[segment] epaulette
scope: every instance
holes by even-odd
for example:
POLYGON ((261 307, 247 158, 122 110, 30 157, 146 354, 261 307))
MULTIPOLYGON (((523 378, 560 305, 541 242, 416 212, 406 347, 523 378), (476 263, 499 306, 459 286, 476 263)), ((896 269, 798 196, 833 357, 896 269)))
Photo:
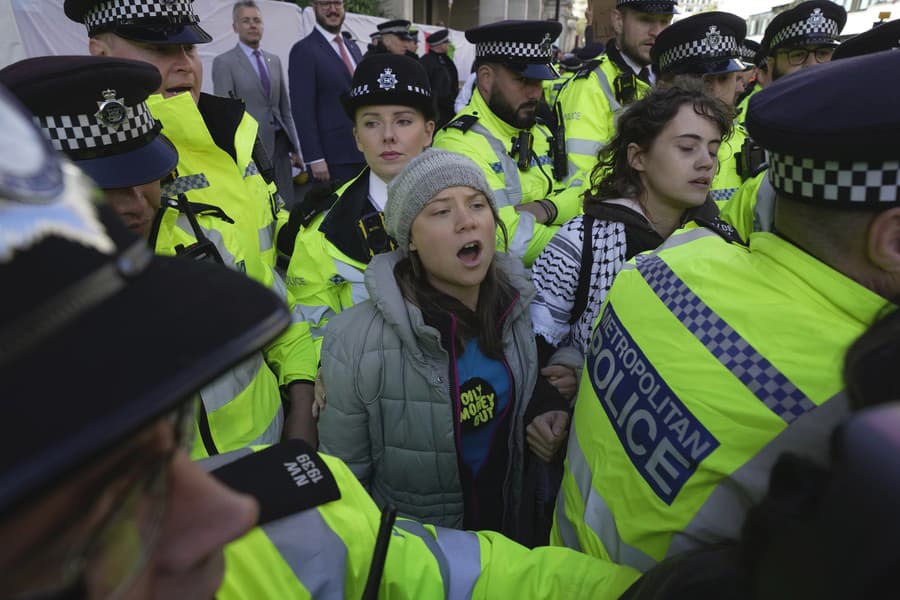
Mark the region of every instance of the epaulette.
POLYGON ((334 476, 321 456, 305 442, 299 439, 290 439, 222 466, 212 471, 211 475, 232 489, 256 497, 260 506, 259 526, 263 524, 340 499, 341 493, 334 476))
POLYGON ((692 220, 703 227, 712 231, 721 237, 726 241, 730 243, 735 243, 744 246, 748 245, 743 239, 734 227, 719 217, 715 217, 711 219, 696 217, 692 220))
POLYGON ((467 114, 455 118, 444 127, 444 129, 457 129, 464 133, 466 133, 477 122, 479 118, 477 115, 467 114))
POLYGON ((193 211, 194 215, 213 216, 230 224, 234 224, 236 222, 220 207, 204 203, 188 202, 188 204, 193 211))
POLYGON ((596 59, 587 62, 577 71, 573 78, 576 79, 580 79, 588 77, 601 63, 603 61, 600 59, 596 59))

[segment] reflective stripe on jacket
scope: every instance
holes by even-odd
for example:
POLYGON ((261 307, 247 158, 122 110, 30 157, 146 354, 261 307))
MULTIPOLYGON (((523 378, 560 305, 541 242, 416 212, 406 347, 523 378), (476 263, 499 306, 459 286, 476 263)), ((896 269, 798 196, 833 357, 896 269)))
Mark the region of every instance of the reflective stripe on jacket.
MULTIPOLYGON (((392 530, 377 598, 397 600, 488 600, 520 597, 534 599, 601 600, 617 598, 640 576, 636 571, 561 548, 528 549, 494 532, 466 532, 398 519, 392 530)), ((337 483, 341 498, 264 524, 226 547, 226 569, 224 581, 215 596, 220 600, 267 600, 302 599, 336 600, 361 598, 369 573, 381 513, 346 466, 339 459, 319 454, 337 483)))
POLYGON ((619 273, 595 325, 580 386, 551 541, 645 571, 664 558, 706 545, 738 538, 746 511, 766 493, 769 471, 777 456, 786 451, 824 462, 831 432, 847 413, 840 370, 847 347, 887 308, 885 300, 780 238, 764 232, 751 235, 749 249, 725 241, 707 229, 697 228, 674 235, 656 251, 639 256, 619 273))

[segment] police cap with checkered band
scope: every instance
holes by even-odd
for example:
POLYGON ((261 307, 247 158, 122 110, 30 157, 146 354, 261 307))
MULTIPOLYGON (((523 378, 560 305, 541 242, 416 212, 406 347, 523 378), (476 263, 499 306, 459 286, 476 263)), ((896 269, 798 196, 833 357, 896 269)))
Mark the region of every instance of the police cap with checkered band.
POLYGON ((859 34, 841 43, 832 55, 832 60, 838 60, 888 50, 900 50, 900 19, 882 23, 867 31, 859 34))
POLYGON ((846 10, 841 6, 828 0, 810 0, 778 14, 767 27, 761 45, 762 56, 772 56, 777 50, 807 46, 837 45, 840 33, 848 20, 846 10))
POLYGON ((900 52, 888 51, 832 62, 813 69, 805 69, 762 90, 751 98, 746 125, 749 135, 769 152, 769 178, 774 188, 786 197, 827 206, 873 210, 900 205, 900 115, 896 103, 900 88, 900 83, 884 74, 900 72, 900 52))
POLYGON ((743 19, 729 13, 712 11, 697 14, 676 22, 659 33, 651 50, 651 58, 655 72, 660 76, 685 74, 700 75, 725 73, 743 71, 745 66, 740 60, 740 49, 746 35, 746 25, 743 19))
POLYGON ((361 61, 354 72, 350 90, 341 96, 341 102, 348 116, 355 121, 356 112, 360 107, 380 105, 392 105, 409 106, 420 110, 427 120, 435 120, 436 109, 427 73, 419 61, 408 56, 383 53, 368 56, 361 61))
POLYGON ((162 125, 153 118, 145 102, 148 96, 158 89, 161 79, 158 70, 148 63, 120 58, 87 56, 48 56, 26 59, 0 70, 0 80, 32 113, 38 125, 55 149, 65 153, 103 189, 120 188, 142 185, 162 178, 174 169, 178 161, 178 155, 171 143, 160 134, 162 125))
POLYGON ((396 19, 394 20, 384 21, 375 26, 381 35, 392 34, 397 36, 402 39, 410 41, 416 39, 411 30, 411 22, 404 19, 396 19))
POLYGON ((6 293, 0 294, 0 394, 8 413, 0 422, 0 517, 5 518, 18 507, 35 506, 34 499, 86 464, 121 444, 156 419, 180 407, 193 408, 186 402, 200 387, 276 337, 289 323, 289 314, 281 299, 243 274, 215 265, 191 260, 153 256, 145 240, 130 235, 111 208, 92 204, 101 195, 80 170, 52 149, 18 103, 0 85, 0 277, 6 293), (168 333, 182 333, 175 348, 168 333))
POLYGON ((676 14, 676 10, 677 0, 670 1, 664 0, 617 0, 616 5, 616 9, 628 8, 639 12, 651 14, 676 14))
POLYGON ((64 0, 64 13, 72 20, 86 25, 89 37, 100 33, 111 32, 128 40, 150 44, 200 44, 212 42, 212 38, 199 24, 199 17, 194 13, 193 0, 64 0))
POLYGON ((476 61, 499 63, 527 78, 543 80, 555 79, 560 75, 552 65, 553 54, 552 45, 562 31, 562 24, 557 21, 507 20, 466 30, 465 38, 476 46, 476 61))

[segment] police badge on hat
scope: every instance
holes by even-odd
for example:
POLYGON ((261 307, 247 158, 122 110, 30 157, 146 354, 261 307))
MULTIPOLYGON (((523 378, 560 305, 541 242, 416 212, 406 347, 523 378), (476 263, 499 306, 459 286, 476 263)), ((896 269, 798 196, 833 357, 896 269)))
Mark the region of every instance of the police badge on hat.
POLYGON ((392 90, 397 86, 398 81, 391 68, 388 67, 383 70, 377 81, 381 90, 392 90))
POLYGON ((714 50, 717 50, 721 44, 723 39, 721 34, 719 31, 717 26, 713 25, 709 29, 706 35, 706 41, 710 48, 714 50))
POLYGON ((127 118, 127 110, 123 98, 116 98, 116 90, 108 89, 102 92, 103 100, 97 102, 98 110, 94 115, 99 122, 114 131, 118 131, 127 118))

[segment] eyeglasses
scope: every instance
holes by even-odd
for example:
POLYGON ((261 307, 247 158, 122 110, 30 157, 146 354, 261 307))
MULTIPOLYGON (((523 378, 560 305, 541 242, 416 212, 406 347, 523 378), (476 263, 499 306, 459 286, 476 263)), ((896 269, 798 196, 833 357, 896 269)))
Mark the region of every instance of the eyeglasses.
MULTIPOLYGON (((193 438, 196 402, 188 401, 165 417, 174 426, 174 443, 168 442, 167 449, 145 462, 140 473, 109 501, 102 500, 104 506, 112 507, 76 546, 67 550, 59 571, 51 583, 44 584, 39 591, 33 589, 15 598, 47 598, 65 595, 73 590, 89 590, 101 597, 116 598, 126 591, 136 575, 141 572, 158 542, 169 494, 169 471, 172 460, 179 449, 190 450, 193 438)), ((134 461, 127 461, 122 468, 134 472, 134 461)))
POLYGON ((824 63, 830 61, 834 52, 834 47, 828 46, 822 46, 814 48, 798 48, 781 51, 781 53, 786 54, 789 64, 793 66, 799 66, 805 63, 809 55, 813 54, 817 63, 824 63))

